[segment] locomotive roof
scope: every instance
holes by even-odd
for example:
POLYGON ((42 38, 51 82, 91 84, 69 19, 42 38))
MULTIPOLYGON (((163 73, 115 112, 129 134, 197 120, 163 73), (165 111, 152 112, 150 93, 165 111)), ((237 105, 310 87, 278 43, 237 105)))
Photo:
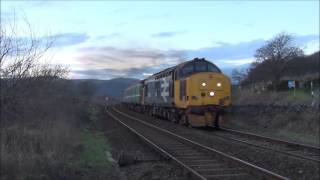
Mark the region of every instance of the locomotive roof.
POLYGON ((213 63, 209 61, 204 58, 194 58, 194 59, 180 63, 180 64, 167 68, 159 72, 158 72, 143 80, 142 81, 146 80, 147 79, 151 78, 158 75, 174 71, 176 68, 180 68, 184 66, 185 64, 195 61, 206 61, 211 63, 213 63))
POLYGON ((153 76, 154 76, 168 72, 170 72, 176 69, 177 65, 176 66, 170 67, 163 70, 159 72, 152 75, 153 76))

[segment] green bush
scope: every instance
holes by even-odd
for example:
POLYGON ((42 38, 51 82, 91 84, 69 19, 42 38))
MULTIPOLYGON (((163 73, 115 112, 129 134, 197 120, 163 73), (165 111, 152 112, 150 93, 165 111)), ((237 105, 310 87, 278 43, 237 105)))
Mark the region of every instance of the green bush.
POLYGON ((98 112, 97 108, 93 107, 95 106, 91 106, 87 108, 87 112, 88 120, 90 125, 93 126, 95 125, 98 119, 97 114, 98 116, 98 112))
POLYGON ((76 165, 82 167, 100 168, 107 167, 110 165, 109 156, 110 147, 103 133, 94 131, 92 132, 86 129, 83 134, 82 141, 83 148, 79 155, 79 160, 74 163, 76 165))

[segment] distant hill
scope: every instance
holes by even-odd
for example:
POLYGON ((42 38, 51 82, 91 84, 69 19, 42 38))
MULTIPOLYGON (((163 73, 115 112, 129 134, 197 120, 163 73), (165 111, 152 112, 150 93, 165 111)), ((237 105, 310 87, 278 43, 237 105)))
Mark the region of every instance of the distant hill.
POLYGON ((110 96, 117 99, 120 99, 124 90, 131 85, 132 85, 140 81, 139 79, 129 78, 114 78, 116 79, 106 80, 88 79, 84 79, 72 80, 76 86, 82 89, 82 91, 88 91, 88 93, 93 93, 95 97, 100 96, 110 96))

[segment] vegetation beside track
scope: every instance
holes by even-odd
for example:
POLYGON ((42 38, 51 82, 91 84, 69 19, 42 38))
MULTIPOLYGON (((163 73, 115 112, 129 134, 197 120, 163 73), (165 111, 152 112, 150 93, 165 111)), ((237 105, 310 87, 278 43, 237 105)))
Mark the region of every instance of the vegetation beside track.
POLYGON ((86 109, 88 123, 86 128, 82 129, 82 134, 79 145, 77 145, 78 153, 74 154, 76 155, 74 162, 71 162, 71 165, 80 167, 85 168, 107 168, 111 166, 111 162, 112 160, 110 150, 111 152, 111 148, 109 144, 107 139, 101 131, 97 130, 96 123, 99 117, 98 114, 102 113, 98 108, 91 105, 86 109))
POLYGON ((92 100, 89 96, 84 96, 79 92, 77 87, 71 81, 60 79, 40 82, 36 80, 34 86, 30 86, 24 92, 26 96, 25 100, 17 102, 15 105, 1 103, 7 106, 1 108, 1 139, 0 143, 1 151, 1 159, 0 178, 5 180, 24 179, 104 179, 110 177, 117 177, 117 171, 115 171, 109 153, 111 148, 105 136, 96 129, 96 122, 101 112, 101 104, 92 100))
POLYGON ((38 33, 32 31, 32 25, 23 17, 17 17, 13 11, 12 18, 1 25, 0 32, 1 49, 0 54, 0 161, 0 180, 17 180, 76 179, 108 179, 114 173, 113 169, 108 171, 106 155, 105 151, 109 149, 105 139, 95 130, 95 119, 98 112, 91 113, 85 110, 90 106, 100 106, 94 99, 94 87, 90 90, 84 81, 67 80, 69 68, 53 63, 44 63, 50 55, 49 51, 53 46, 55 40, 49 36, 41 37, 35 35, 38 33), (24 32, 23 38, 19 38, 17 31, 24 32), (18 18, 20 23, 16 24, 18 18))
POLYGON ((301 90, 297 91, 295 97, 292 91, 284 92, 267 92, 255 93, 243 90, 242 91, 235 89, 233 93, 233 106, 230 112, 230 121, 226 123, 226 126, 240 130, 245 130, 270 136, 313 145, 319 145, 320 139, 319 135, 320 131, 320 125, 318 120, 320 115, 317 107, 311 105, 315 104, 319 104, 318 100, 312 97, 308 92, 301 90))

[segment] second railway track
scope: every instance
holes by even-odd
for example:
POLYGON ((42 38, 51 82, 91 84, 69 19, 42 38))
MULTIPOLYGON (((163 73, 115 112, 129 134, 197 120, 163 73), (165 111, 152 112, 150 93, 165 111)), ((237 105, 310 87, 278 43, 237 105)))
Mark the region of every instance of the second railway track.
POLYGON ((306 160, 314 161, 319 163, 320 161, 320 149, 319 147, 302 144, 297 143, 268 137, 251 133, 245 132, 240 131, 227 128, 221 128, 222 131, 218 132, 214 132, 213 135, 230 140, 231 140, 246 144, 260 148, 266 149, 280 153, 290 156, 306 160))
POLYGON ((118 121, 140 137, 146 142, 163 155, 189 171, 194 178, 203 180, 210 179, 284 179, 289 179, 287 178, 239 159, 193 141, 185 138, 161 128, 145 122, 137 118, 114 109, 109 109, 107 112, 112 118, 118 121))

